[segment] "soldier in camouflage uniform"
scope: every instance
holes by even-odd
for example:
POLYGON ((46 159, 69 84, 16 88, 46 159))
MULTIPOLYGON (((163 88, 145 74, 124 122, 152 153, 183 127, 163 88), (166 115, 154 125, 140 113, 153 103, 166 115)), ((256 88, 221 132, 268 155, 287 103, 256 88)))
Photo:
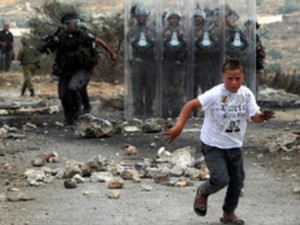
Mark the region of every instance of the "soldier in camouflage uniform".
POLYGON ((35 95, 34 88, 32 82, 32 78, 35 74, 38 69, 39 65, 39 59, 37 53, 33 47, 29 43, 28 39, 22 37, 21 42, 23 46, 18 53, 17 58, 18 62, 19 60, 20 62, 23 67, 23 72, 24 80, 23 85, 21 91, 21 96, 24 96, 26 90, 28 89, 30 92, 30 96, 34 96, 35 95))
POLYGON ((163 56, 162 95, 162 117, 174 117, 178 115, 180 111, 182 105, 184 101, 186 83, 186 61, 187 53, 185 37, 185 32, 184 28, 180 23, 181 18, 181 14, 178 10, 170 9, 166 15, 166 26, 163 32, 163 56))
POLYGON ((155 64, 156 64, 155 58, 156 48, 155 42, 156 38, 156 34, 154 30, 151 26, 147 24, 148 17, 150 13, 146 7, 141 5, 136 5, 132 10, 132 21, 130 29, 128 35, 128 39, 131 45, 132 49, 132 58, 130 63, 131 73, 131 79, 134 116, 139 118, 143 118, 153 116, 153 102, 155 97, 156 83, 156 79, 157 73, 155 64))
POLYGON ((51 35, 47 42, 40 50, 43 52, 51 51, 56 53, 56 57, 55 61, 57 65, 59 78, 58 92, 64 111, 66 125, 73 125, 78 118, 81 106, 81 98, 82 94, 81 92, 86 91, 86 87, 93 72, 93 68, 97 64, 98 58, 96 51, 93 46, 94 43, 104 48, 110 55, 111 59, 115 61, 117 56, 103 40, 94 36, 85 30, 83 29, 79 29, 78 25, 80 21, 79 16, 75 13, 69 13, 61 18, 61 22, 68 27, 65 29, 60 29, 53 35, 51 35))

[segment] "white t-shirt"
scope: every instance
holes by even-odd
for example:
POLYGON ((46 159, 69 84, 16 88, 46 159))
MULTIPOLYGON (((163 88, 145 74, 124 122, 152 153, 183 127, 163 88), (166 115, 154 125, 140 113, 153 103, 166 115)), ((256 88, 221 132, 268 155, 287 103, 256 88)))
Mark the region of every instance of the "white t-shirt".
POLYGON ((259 111, 259 107, 257 104, 254 96, 250 89, 244 86, 241 86, 237 93, 233 93, 227 90, 223 84, 219 84, 198 97, 200 103, 205 111, 204 121, 200 136, 201 141, 208 145, 223 149, 236 148, 242 147, 244 136, 247 126, 247 119, 252 116, 253 116, 259 111))

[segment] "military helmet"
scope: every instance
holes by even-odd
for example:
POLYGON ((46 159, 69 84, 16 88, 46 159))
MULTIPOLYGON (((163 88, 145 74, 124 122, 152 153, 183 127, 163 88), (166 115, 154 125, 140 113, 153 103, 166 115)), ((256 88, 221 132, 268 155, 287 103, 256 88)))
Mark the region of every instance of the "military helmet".
POLYGON ((181 18, 182 15, 181 14, 179 11, 180 10, 174 9, 170 9, 167 13, 166 18, 169 19, 169 17, 173 16, 177 16, 177 17, 181 18))
POLYGON ((229 9, 227 11, 226 9, 225 17, 230 17, 235 21, 237 21, 239 19, 239 15, 233 10, 229 9))
POLYGON ((61 23, 63 24, 74 23, 78 24, 76 23, 80 22, 80 19, 78 14, 74 12, 70 12, 72 13, 67 13, 63 16, 61 18, 61 23))
POLYGON ((134 16, 149 16, 150 12, 149 12, 148 8, 144 7, 146 6, 139 5, 135 7, 134 10, 134 16))
POLYGON ((194 15, 193 13, 194 16, 199 16, 203 18, 204 20, 206 17, 206 13, 204 12, 205 11, 200 8, 196 8, 194 11, 194 15))

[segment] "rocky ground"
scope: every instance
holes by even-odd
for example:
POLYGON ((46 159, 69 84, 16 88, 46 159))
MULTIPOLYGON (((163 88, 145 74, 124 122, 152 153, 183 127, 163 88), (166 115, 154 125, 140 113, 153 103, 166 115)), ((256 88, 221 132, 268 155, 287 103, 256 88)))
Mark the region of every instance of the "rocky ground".
MULTIPOLYGON (((199 149, 192 155, 196 160, 201 158, 198 138, 201 127, 202 119, 196 118, 191 119, 182 135, 171 145, 164 142, 162 132, 147 133, 142 130, 133 131, 137 128, 141 128, 145 121, 125 123, 120 105, 112 104, 108 99, 117 97, 123 90, 122 85, 114 85, 102 83, 91 83, 89 90, 92 96, 93 109, 92 114, 98 118, 103 118, 121 125, 119 133, 113 133, 110 137, 88 138, 79 137, 73 130, 62 126, 63 117, 59 109, 45 110, 50 105, 54 106, 59 103, 56 98, 56 81, 49 77, 37 77, 35 81, 37 92, 37 97, 18 97, 22 79, 19 73, 0 74, 0 92, 1 104, 0 128, 5 128, 9 135, 2 135, 0 147, 0 224, 6 225, 75 224, 146 224, 160 223, 164 225, 171 224, 206 224, 217 225, 221 214, 221 207, 224 191, 210 197, 208 217, 200 218, 192 212, 192 204, 196 188, 202 182, 199 178, 168 176, 157 175, 146 178, 125 179, 112 184, 108 182, 98 182, 82 175, 75 184, 76 188, 72 189, 66 188, 67 177, 59 176, 61 169, 71 164, 86 165, 92 161, 94 165, 101 161, 98 156, 109 162, 106 171, 118 171, 122 168, 136 168, 149 159, 155 160, 175 154, 176 150, 189 146, 199 149), (44 167, 33 166, 31 161, 45 155, 44 167), (39 171, 31 181, 28 169, 43 171, 44 177, 39 179, 39 171), (43 110, 20 110, 21 105, 29 105, 43 110), (134 146, 137 154, 129 155, 127 146, 134 146), (120 189, 109 189, 116 184, 123 187, 120 189), (167 151, 162 153, 161 147, 165 147, 167 151)), ((258 96, 260 103, 265 107, 273 107, 276 117, 269 122, 260 125, 249 123, 244 150, 246 173, 247 177, 244 192, 238 212, 248 224, 263 224, 298 225, 300 220, 299 214, 300 206, 300 167, 299 158, 300 150, 298 137, 300 130, 299 103, 300 97, 261 86, 262 90, 258 96)), ((174 123, 174 119, 166 123, 174 123)))

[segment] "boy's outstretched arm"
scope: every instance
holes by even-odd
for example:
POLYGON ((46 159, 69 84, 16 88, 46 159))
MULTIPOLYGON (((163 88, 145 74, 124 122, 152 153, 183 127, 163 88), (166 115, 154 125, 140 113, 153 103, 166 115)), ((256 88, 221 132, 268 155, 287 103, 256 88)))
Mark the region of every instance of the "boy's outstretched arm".
POLYGON ((178 119, 175 125, 176 126, 174 126, 165 132, 163 133, 166 135, 166 139, 165 140, 171 143, 172 142, 176 139, 176 138, 182 131, 186 122, 190 116, 191 112, 192 112, 201 107, 201 105, 198 99, 194 99, 186 103, 182 109, 178 119))

